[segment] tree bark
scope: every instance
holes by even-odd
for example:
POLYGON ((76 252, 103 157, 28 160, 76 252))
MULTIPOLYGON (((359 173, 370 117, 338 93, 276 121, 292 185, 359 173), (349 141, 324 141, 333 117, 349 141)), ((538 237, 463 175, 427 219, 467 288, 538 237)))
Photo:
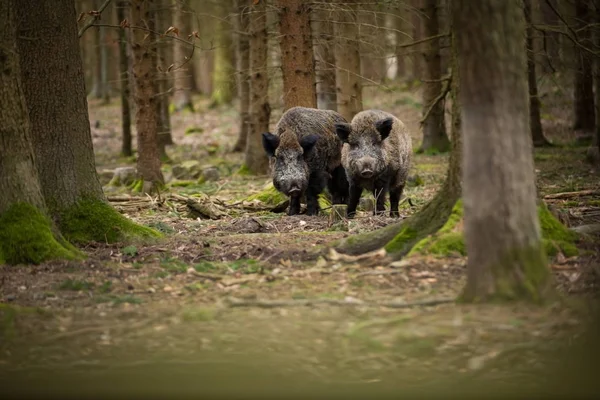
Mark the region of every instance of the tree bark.
MULTIPOLYGON (((431 108, 429 114, 423 123, 423 140, 420 151, 436 150, 442 152, 448 151, 450 144, 446 131, 445 120, 445 100, 436 101, 442 92, 440 40, 437 39, 428 41, 425 45, 424 58, 425 65, 424 74, 425 81, 423 85, 423 94, 424 114, 431 108)), ((424 9, 424 37, 432 37, 439 34, 438 8, 440 7, 440 0, 425 0, 424 9)))
MULTIPOLYGON (((122 134, 122 141, 121 154, 126 157, 133 155, 132 148, 131 119, 130 98, 129 58, 127 33, 125 29, 119 29, 119 67, 121 87, 121 100, 122 134)), ((119 23, 126 19, 126 12, 129 0, 119 1, 116 6, 117 10, 117 18, 119 23)))
POLYGON ((82 198, 105 200, 96 172, 82 65, 79 48, 75 10, 73 0, 59 0, 51 2, 41 2, 34 0, 20 0, 17 9, 19 32, 18 49, 21 56, 22 80, 31 126, 31 132, 41 185, 45 200, 52 216, 58 218, 63 210, 75 205, 82 198))
MULTIPOLYGON (((152 192, 156 185, 161 185, 164 181, 161 169, 158 136, 158 129, 160 121, 158 110, 157 88, 155 83, 156 75, 156 52, 153 44, 156 39, 155 35, 140 29, 131 29, 133 54, 134 58, 133 70, 135 87, 134 94, 136 106, 136 125, 138 145, 138 151, 137 170, 139 177, 143 182, 142 190, 147 193, 152 192)), ((155 0, 131 0, 131 27, 139 26, 154 29, 154 16, 153 9, 156 5, 155 0)))
POLYGON ((15 8, 16 0, 0 1, 0 14, 2 18, 0 25, 0 87, 0 151, 0 190, 2 194, 0 198, 0 216, 16 203, 24 202, 44 211, 46 207, 38 178, 30 135, 30 126, 25 99, 21 82, 21 71, 16 43, 17 39, 17 28, 15 8))
MULTIPOLYGON (((593 85, 592 62, 591 55, 582 49, 576 48, 577 66, 577 70, 575 76, 574 99, 575 97, 575 114, 574 129, 590 133, 594 132, 595 121, 593 85)), ((590 31, 589 27, 583 28, 591 22, 591 6, 588 0, 575 0, 576 25, 574 29, 582 29, 578 31, 578 38, 582 45, 590 47, 590 31)))
POLYGON ((250 49, 248 33, 249 31, 249 16, 246 9, 247 5, 247 0, 236 0, 236 28, 238 31, 236 38, 237 64, 238 89, 239 105, 239 120, 240 124, 238 138, 234 146, 233 151, 238 152, 245 151, 249 129, 249 111, 250 93, 249 72, 250 64, 249 55, 250 49))
POLYGON ((249 6, 250 54, 250 125, 245 156, 245 165, 250 172, 256 174, 265 174, 268 169, 268 160, 262 145, 262 133, 269 131, 270 109, 268 97, 268 58, 266 17, 266 6, 264 0, 257 3, 251 1, 249 6))
POLYGON ((233 79, 234 74, 233 51, 233 43, 230 26, 228 21, 229 11, 229 2, 217 4, 220 20, 217 21, 216 38, 216 45, 214 63, 213 81, 212 102, 211 106, 227 105, 231 104, 233 97, 233 79))
POLYGON ((546 146, 550 144, 544 135, 541 122, 540 109, 540 101, 538 95, 536 73, 536 65, 533 44, 532 10, 531 5, 532 0, 523 0, 526 28, 526 42, 527 62, 528 80, 530 107, 530 131, 534 146, 539 147, 546 146))
POLYGON ((101 87, 102 103, 106 105, 110 103, 111 95, 111 91, 109 82, 108 47, 107 42, 106 27, 99 27, 100 46, 101 68, 101 87))
POLYGON ((467 301, 498 299, 523 299, 540 301, 549 293, 551 277, 542 245, 536 206, 536 191, 531 138, 526 133, 529 127, 526 70, 526 57, 522 43, 525 32, 523 13, 518 0, 503 1, 483 0, 476 2, 465 0, 452 0, 452 17, 456 36, 460 82, 460 100, 462 108, 464 225, 468 257, 467 282, 462 298, 467 301), (467 6, 470 13, 464 12, 467 6))
POLYGON ((315 79, 315 62, 311 36, 310 17, 311 9, 309 4, 300 0, 277 0, 277 4, 280 10, 279 18, 281 59, 283 78, 283 89, 284 111, 295 106, 317 108, 317 101, 315 79))
MULTIPOLYGON (((595 104, 595 134, 591 145, 587 151, 587 156, 588 160, 594 163, 600 163, 600 61, 596 60, 594 68, 594 82, 595 104)), ((596 0, 594 3, 595 9, 595 22, 600 25, 600 0, 596 0)), ((596 48, 600 48, 600 30, 594 29, 593 38, 596 48)))
POLYGON ((317 107, 320 109, 325 109, 337 111, 336 78, 335 44, 334 27, 331 17, 333 13, 327 10, 318 10, 313 10, 314 19, 313 28, 315 33, 313 37, 313 49, 315 56, 315 62, 317 101, 317 107))
MULTIPOLYGON (((191 94, 192 88, 192 79, 191 72, 193 68, 192 60, 186 61, 190 54, 190 50, 186 44, 179 41, 173 41, 173 53, 174 63, 177 65, 185 64, 174 70, 174 103, 176 112, 187 109, 193 112, 194 110, 191 94)), ((173 26, 179 29, 180 33, 183 38, 192 33, 191 24, 191 14, 189 8, 189 0, 176 0, 175 7, 173 26)))
POLYGON ((338 17, 334 26, 334 30, 337 42, 335 50, 335 58, 337 63, 336 72, 336 84, 338 112, 347 120, 350 122, 354 115, 363 110, 362 91, 362 83, 360 67, 360 55, 358 49, 359 38, 357 26, 358 22, 356 13, 357 11, 357 0, 346 1, 346 7, 338 12, 338 17))

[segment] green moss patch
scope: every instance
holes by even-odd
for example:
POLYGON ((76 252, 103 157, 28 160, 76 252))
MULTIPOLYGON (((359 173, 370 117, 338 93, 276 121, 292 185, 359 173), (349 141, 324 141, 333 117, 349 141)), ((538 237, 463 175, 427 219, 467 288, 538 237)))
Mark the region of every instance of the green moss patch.
POLYGON ((445 224, 435 233, 427 236, 415 244, 408 255, 421 254, 430 254, 442 256, 447 256, 453 254, 466 255, 466 248, 463 233, 459 231, 461 222, 463 217, 463 207, 462 200, 458 200, 454 206, 445 224))
POLYGON ((277 205, 287 200, 287 197, 282 193, 276 190, 272 184, 269 184, 265 189, 258 193, 250 196, 245 199, 248 201, 258 200, 269 205, 277 205))
POLYGON ((416 238, 417 238, 418 232, 410 226, 406 226, 385 246, 385 250, 390 253, 400 252, 405 246, 416 238))
POLYGON ((52 230, 52 225, 48 217, 44 215, 35 207, 26 203, 16 203, 0 216, 0 263, 14 264, 29 263, 38 264, 44 261, 55 259, 71 259, 84 258, 82 254, 62 238, 56 237, 52 230))
POLYGON ((82 199, 74 206, 66 210, 61 214, 59 224, 61 231, 67 240, 77 244, 84 244, 93 241, 100 242, 113 243, 135 238, 142 239, 156 238, 162 236, 159 232, 153 229, 136 224, 120 214, 108 204, 102 201, 93 199, 82 199))
POLYGON ((579 237, 577 233, 569 229, 556 219, 548 209, 545 203, 542 203, 538 208, 538 215, 542 234, 543 244, 546 251, 546 254, 552 256, 557 254, 559 249, 567 257, 578 255, 578 250, 575 244, 579 237))

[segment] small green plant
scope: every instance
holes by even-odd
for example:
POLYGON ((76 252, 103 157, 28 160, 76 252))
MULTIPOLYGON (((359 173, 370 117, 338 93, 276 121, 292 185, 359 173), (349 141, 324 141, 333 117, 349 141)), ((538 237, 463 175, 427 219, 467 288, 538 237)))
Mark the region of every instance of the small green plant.
POLYGON ((157 230, 160 232, 165 233, 173 233, 174 229, 172 227, 161 221, 156 221, 158 222, 152 222, 148 224, 148 226, 157 230))
POLYGON ((105 281, 98 289, 100 293, 108 293, 112 291, 112 282, 110 281, 105 281))
POLYGON ((60 284, 59 287, 60 290, 67 290, 74 291, 89 290, 93 289, 94 285, 94 284, 90 282, 77 280, 67 279, 60 284))
POLYGON ((252 259, 247 259, 241 258, 234 261, 229 264, 229 268, 234 271, 238 271, 249 274, 261 272, 262 266, 256 260, 252 259))
POLYGON ((132 257, 137 255, 138 254, 138 250, 136 246, 132 245, 128 245, 130 246, 123 247, 121 251, 123 255, 132 257))
POLYGON ((160 262, 160 266, 167 271, 171 273, 179 273, 186 272, 187 268, 187 265, 179 259, 169 256, 165 256, 160 262))
POLYGON ((198 272, 213 272, 219 268, 212 263, 212 262, 207 261, 203 261, 199 263, 194 265, 193 268, 198 272))

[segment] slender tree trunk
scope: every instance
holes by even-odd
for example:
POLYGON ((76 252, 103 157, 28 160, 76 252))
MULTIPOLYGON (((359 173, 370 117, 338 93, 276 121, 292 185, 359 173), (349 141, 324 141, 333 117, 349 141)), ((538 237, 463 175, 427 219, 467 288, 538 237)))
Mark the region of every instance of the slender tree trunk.
MULTIPOLYGON (((423 17, 422 10, 422 0, 410 0, 414 9, 411 13, 412 31, 413 41, 417 41, 423 38, 422 27, 423 23, 422 21, 423 17)), ((423 44, 413 45, 409 50, 412 54, 411 58, 412 64, 411 72, 409 78, 412 80, 421 79, 423 69, 422 60, 423 44)))
POLYGON ((17 11, 19 26, 19 36, 18 45, 22 69, 22 82, 30 117, 32 138, 39 171, 40 181, 47 206, 54 217, 58 218, 63 210, 75 205, 82 198, 105 200, 96 172, 81 59, 79 51, 75 10, 73 0, 58 0, 51 2, 41 2, 34 0, 19 0, 17 11))
MULTIPOLYGON (((591 55, 582 49, 576 48, 577 66, 577 70, 575 76, 575 85, 574 89, 575 105, 575 114, 574 129, 590 133, 594 132, 595 122, 593 86, 592 61, 591 55)), ((590 17, 591 13, 589 0, 575 0, 576 28, 582 28, 591 22, 590 17)), ((590 28, 586 27, 578 32, 578 40, 585 46, 590 46, 591 39, 590 32, 590 28)))
POLYGON ((399 46, 407 42, 409 35, 407 24, 408 14, 403 4, 397 4, 397 11, 395 16, 395 41, 396 71, 396 80, 406 78, 407 70, 405 49, 399 46))
POLYGON ((264 0, 257 3, 251 1, 249 6, 250 56, 250 126, 245 157, 245 164, 249 171, 255 174, 265 174, 268 169, 268 160, 262 145, 262 133, 269 131, 270 109, 268 97, 268 58, 266 17, 266 6, 264 0))
MULTIPOLYGON (((129 60, 127 33, 125 29, 119 29, 119 58, 121 90, 122 143, 121 154, 124 156, 130 156, 133 154, 132 149, 131 119, 130 100, 129 60)), ((126 12, 129 2, 128 0, 121 0, 116 4, 118 23, 126 19, 126 12)))
POLYGON ((237 66, 239 109, 239 118, 240 124, 238 138, 234 146, 233 151, 238 152, 245 151, 249 129, 249 110, 250 94, 249 71, 250 64, 249 55, 250 53, 248 32, 249 16, 247 10, 247 0, 236 0, 236 28, 238 32, 236 36, 237 66))
MULTIPOLYGON (((174 63, 179 66, 184 63, 184 65, 174 70, 174 103, 176 112, 186 109, 194 111, 191 95, 192 83, 191 71, 193 70, 193 65, 191 61, 184 61, 190 56, 190 49, 183 43, 179 41, 173 41, 173 53, 174 63)), ((179 29, 183 38, 192 33, 190 20, 191 16, 190 11, 188 6, 189 0, 177 0, 175 3, 175 11, 173 14, 173 26, 179 29)))
MULTIPOLYGON (((442 91, 440 40, 437 39, 428 41, 425 45, 424 58, 425 67, 424 72, 423 97, 424 113, 430 110, 429 114, 423 123, 423 140, 420 151, 437 150, 443 152, 448 151, 450 144, 446 131, 445 118, 445 100, 437 101, 442 91)), ((440 6, 440 0, 425 0, 424 9, 424 37, 431 37, 440 34, 439 29, 438 10, 440 6)))
MULTIPOLYGON (((164 181, 161 169, 158 136, 159 119, 157 94, 155 81, 156 77, 156 52, 153 43, 156 39, 155 35, 139 29, 131 29, 133 53, 134 57, 133 72, 135 88, 134 92, 136 107, 136 125, 138 145, 138 151, 137 170, 140 178, 143 182, 142 190, 147 193, 152 192, 157 184, 161 185, 164 181)), ((147 27, 154 29, 154 14, 153 9, 156 5, 155 0, 131 0, 131 27, 147 27)))
POLYGON ((541 242, 541 235, 536 206, 535 180, 531 139, 527 132, 529 128, 526 72, 526 57, 522 41, 525 34, 525 24, 519 0, 502 1, 484 0, 474 2, 466 0, 452 0, 452 16, 456 34, 460 82, 460 100, 462 108, 464 225, 468 258, 467 283, 462 299, 468 301, 490 300, 496 298, 540 301, 549 293, 551 277, 541 242))
MULTIPOLYGON (((109 76, 108 53, 108 46, 107 41, 106 28, 102 27, 99 27, 100 46, 101 66, 101 83, 102 91, 101 89, 102 100, 103 104, 109 104, 111 95, 110 91, 109 76)), ((104 11, 108 13, 108 10, 104 11)))
MULTIPOLYGON (((587 151, 587 156, 588 160, 594 163, 600 163, 600 60, 596 59, 594 67, 594 82, 595 104, 595 134, 591 145, 587 151)), ((596 0, 594 3, 595 9, 595 23, 600 25, 600 0, 596 0)), ((595 48, 600 48, 600 29, 594 29, 593 37, 595 48)))
POLYGON ((540 101, 538 95, 536 73, 535 56, 533 46, 532 10, 531 5, 532 0, 524 0, 524 12, 526 24, 526 42, 527 62, 528 80, 530 107, 530 130, 534 146, 538 147, 550 144, 544 135, 541 123, 540 108, 540 101))
MULTIPOLYGON (((542 73, 550 73, 558 69, 562 70, 562 62, 560 52, 560 33, 552 31, 543 31, 543 40, 544 56, 545 60, 542 64, 542 73)), ((557 28, 559 27, 559 19, 555 12, 551 8, 548 4, 549 1, 555 9, 558 9, 557 0, 540 0, 541 15, 542 24, 557 28)))
MULTIPOLYGON (((92 30, 94 47, 93 48, 93 59, 94 65, 92 94, 94 98, 99 99, 103 98, 102 71, 102 61, 101 38, 99 28, 95 27, 90 29, 92 30)), ((97 10, 97 1, 93 1, 94 10, 97 10)))
POLYGON ((279 17, 281 59, 282 63, 284 111, 295 106, 299 106, 313 108, 317 108, 317 103, 315 79, 315 65, 310 26, 310 5, 300 0, 276 0, 280 13, 279 17))
POLYGON ((327 10, 313 10, 314 19, 313 28, 315 33, 313 37, 313 49, 315 56, 315 61, 317 101, 317 107, 320 109, 325 109, 337 111, 336 80, 336 74, 335 47, 334 26, 331 20, 333 13, 327 10))
POLYGON ((228 1, 217 5, 220 19, 217 23, 216 38, 216 45, 214 63, 212 101, 212 106, 225 105, 231 104, 233 97, 234 70, 233 53, 233 43, 231 33, 231 29, 228 20, 230 7, 228 1))
POLYGON ((345 119, 349 121, 359 112, 363 110, 362 91, 362 83, 360 65, 360 55, 358 49, 359 36, 357 26, 357 0, 351 0, 346 2, 346 6, 338 12, 338 19, 334 26, 334 30, 337 42, 335 50, 335 58, 337 63, 336 72, 337 99, 338 111, 345 119))
MULTIPOLYGON (((172 137, 169 108, 170 101, 169 78, 167 71, 170 63, 167 58, 170 48, 171 43, 170 39, 163 37, 159 37, 156 41, 156 47, 155 47, 157 67, 158 72, 155 81, 157 94, 158 132, 159 155, 161 160, 167 162, 169 158, 166 151, 166 146, 174 143, 172 137)), ((172 20, 169 10, 170 0, 155 0, 156 4, 154 14, 157 32, 166 32, 172 20)))

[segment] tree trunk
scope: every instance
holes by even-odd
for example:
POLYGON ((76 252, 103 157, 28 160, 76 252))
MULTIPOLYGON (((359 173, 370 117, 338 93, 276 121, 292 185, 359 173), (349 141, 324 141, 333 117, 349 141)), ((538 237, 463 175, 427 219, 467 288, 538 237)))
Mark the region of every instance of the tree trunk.
POLYGON ((483 0, 476 2, 465 0, 452 0, 452 15, 456 36, 460 82, 460 100, 462 108, 463 138, 464 227, 468 257, 467 284, 462 297, 467 301, 498 299, 524 299, 536 301, 542 300, 549 293, 551 277, 542 245, 540 227, 536 207, 535 180, 531 139, 526 133, 529 127, 526 70, 526 57, 522 43, 525 32, 523 13, 518 0, 505 1, 483 0), (463 11, 468 7, 469 13, 463 11))
MULTIPOLYGON (((448 151, 450 144, 446 131, 445 120, 445 100, 436 101, 442 92, 440 40, 438 39, 428 41, 425 45, 424 58, 425 65, 424 74, 425 81, 423 85, 423 95, 424 113, 430 110, 428 115, 423 124, 423 141, 419 152, 435 150, 442 152, 448 151)), ((438 8, 440 7, 440 0, 425 0, 424 9, 425 16, 424 31, 424 37, 430 37, 435 36, 439 34, 438 8)))
POLYGON ((310 21, 310 5, 300 0, 277 0, 277 4, 280 9, 279 20, 281 59, 283 78, 283 90, 284 110, 297 106, 312 108, 317 108, 317 101, 315 81, 315 63, 312 43, 310 21))
POLYGON ((101 66, 101 85, 102 89, 101 91, 102 103, 106 105, 110 103, 111 92, 109 81, 108 48, 106 31, 106 27, 99 27, 100 46, 101 66))
POLYGON ((96 173, 81 58, 79 52, 75 8, 72 0, 59 0, 51 2, 39 2, 35 0, 20 0, 17 11, 19 23, 19 37, 18 46, 21 57, 23 87, 29 112, 32 138, 44 197, 52 215, 58 217, 61 211, 74 205, 83 197, 103 200, 104 196, 96 173))
MULTIPOLYGON (((543 31, 544 62, 542 64, 542 73, 549 73, 553 72, 558 68, 562 70, 562 63, 560 51, 560 32, 555 32, 543 31)), ((559 27, 559 18, 548 4, 549 1, 555 9, 558 9, 557 0, 540 0, 541 15, 542 23, 552 27, 559 27)))
MULTIPOLYGON (((594 68, 594 82, 595 104, 595 134, 591 145, 587 151, 587 156, 588 160, 594 163, 600 163, 600 61, 597 59, 594 68)), ((595 20, 596 24, 600 24, 600 1, 596 0, 594 3, 595 7, 595 20)), ((600 48, 600 29, 594 29, 593 37, 595 48, 600 48)))
MULTIPOLYGON (((169 158, 166 151, 166 146, 174 143, 172 137, 169 108, 170 101, 169 94, 169 77, 167 71, 171 63, 167 59, 167 55, 170 49, 171 39, 164 37, 157 37, 155 49, 157 66, 158 73, 155 80, 157 95, 157 100, 156 104, 158 116, 158 131, 159 156, 162 161, 167 162, 169 158)), ((154 12, 154 18, 157 32, 166 32, 172 20, 169 10, 170 0, 156 0, 156 8, 154 12)))
POLYGON ((0 175, 0 235, 0 264, 38 263, 49 259, 60 258, 74 258, 77 252, 68 246, 48 218, 35 163, 35 158, 30 136, 30 129, 25 98, 22 88, 20 64, 17 47, 17 24, 16 8, 19 4, 14 0, 0 1, 0 14, 2 18, 0 25, 0 97, 0 175))
POLYGON ((394 39, 395 46, 394 50, 396 69, 395 79, 398 80, 405 78, 406 72, 406 62, 404 49, 399 46, 407 41, 406 26, 406 11, 402 4, 398 4, 396 7, 396 11, 392 17, 394 22, 393 26, 395 30, 394 34, 395 40, 394 39))
POLYGON ((534 146, 539 147, 546 146, 550 144, 544 135, 541 123, 540 108, 540 101, 538 95, 536 74, 535 55, 533 47, 533 36, 531 0, 524 0, 523 4, 526 26, 526 41, 527 63, 528 78, 530 114, 530 130, 534 146))
POLYGON ((217 21, 216 38, 216 47, 215 51, 213 81, 212 102, 211 106, 227 105, 231 104, 233 97, 233 77, 234 73, 233 52, 233 43, 231 33, 231 29, 228 21, 229 11, 228 2, 217 5, 220 20, 217 21))
MULTIPOLYGON (((131 29, 134 60, 133 68, 135 88, 134 92, 136 107, 136 125, 138 145, 138 152, 137 169, 139 177, 143 183, 140 189, 147 193, 152 192, 156 185, 162 185, 164 180, 161 170, 158 136, 159 119, 157 94, 155 81, 156 77, 156 55, 153 43, 156 39, 155 35, 140 29, 131 29)), ((148 27, 154 30, 154 14, 153 9, 156 5, 155 0, 131 0, 131 27, 148 27)))
POLYGON ((268 169, 268 160, 262 145, 262 133, 269 131, 270 107, 268 97, 268 58, 266 17, 266 6, 264 0, 257 3, 250 2, 249 10, 250 52, 250 125, 245 156, 245 165, 250 172, 256 174, 265 174, 268 169))
POLYGON ((313 10, 314 19, 313 28, 315 33, 313 37, 313 49, 315 56, 316 86, 317 96, 317 108, 324 109, 337 111, 336 80, 336 71, 334 26, 331 17, 332 12, 325 10, 313 10))
MULTIPOLYGON (((576 48, 577 66, 577 70, 575 76, 574 99, 575 97, 575 114, 574 129, 583 131, 587 133, 594 132, 595 120, 593 86, 592 61, 591 55, 582 49, 576 48)), ((589 0, 575 0, 576 25, 575 29, 579 28, 578 37, 581 44, 590 48, 590 28, 588 27, 581 29, 591 22, 590 16, 591 14, 589 0)))
MULTIPOLYGON (((121 154, 126 157, 133 155, 132 148, 131 119, 130 100, 129 59, 127 33, 125 29, 119 29, 119 58, 121 90, 121 105, 122 127, 122 145, 121 154)), ((118 23, 126 19, 126 11, 129 1, 119 1, 116 6, 117 10, 118 23)))
POLYGON ((240 124, 238 138, 232 151, 241 152, 246 149, 247 140, 249 129, 249 109, 250 95, 249 72, 250 63, 249 56, 249 41, 248 32, 249 16, 246 10, 247 4, 247 0, 236 0, 236 28, 238 31, 236 38, 237 64, 238 89, 239 105, 239 118, 240 124))
MULTIPOLYGON (((191 95, 192 85, 192 79, 191 72, 193 68, 192 60, 186 61, 191 52, 187 45, 180 41, 173 41, 173 54, 174 62, 177 66, 182 65, 174 70, 174 103, 176 112, 186 109, 194 111, 191 95)), ((189 0, 179 0, 174 2, 176 8, 173 14, 173 26, 179 29, 182 38, 185 38, 192 33, 191 24, 191 13, 189 9, 189 0)))
MULTIPOLYGON (((412 33, 413 41, 417 41, 423 39, 422 27, 423 23, 422 22, 423 17, 422 12, 422 0, 410 0, 414 9, 411 11, 412 33)), ((412 80, 421 79, 422 76, 421 71, 423 71, 422 60, 423 44, 412 45, 409 51, 413 54, 411 55, 412 65, 411 72, 409 78, 412 80)))
POLYGON ((338 18, 334 26, 335 37, 338 42, 335 49, 335 58, 337 63, 336 72, 336 84, 338 112, 349 122, 354 116, 363 109, 362 94, 362 87, 360 65, 360 55, 358 50, 359 36, 357 26, 357 0, 352 0, 347 2, 347 6, 338 12, 338 18))

